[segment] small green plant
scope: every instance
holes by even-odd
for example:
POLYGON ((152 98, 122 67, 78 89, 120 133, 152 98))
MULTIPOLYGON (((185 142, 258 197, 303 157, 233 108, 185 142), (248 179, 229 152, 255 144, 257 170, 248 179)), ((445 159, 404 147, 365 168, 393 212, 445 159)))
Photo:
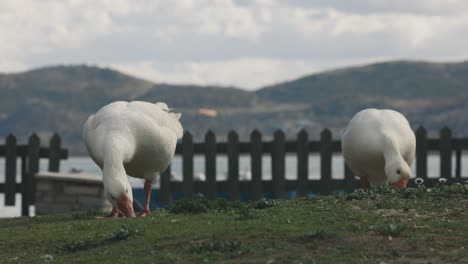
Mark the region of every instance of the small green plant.
POLYGON ((253 202, 252 207, 255 209, 263 209, 273 207, 277 205, 277 201, 273 200, 265 199, 267 198, 263 198, 261 199, 253 202))
POLYGON ((373 191, 375 190, 370 189, 366 191, 365 191, 361 189, 358 189, 353 192, 345 196, 345 199, 349 201, 352 200, 358 200, 371 199, 375 199, 379 197, 379 195, 378 194, 373 191))
POLYGON ((243 206, 245 207, 239 208, 237 212, 238 214, 235 219, 238 220, 248 220, 253 219, 258 217, 257 215, 251 207, 243 206))
POLYGON ((206 198, 202 197, 196 197, 193 199, 183 199, 175 201, 172 205, 168 206, 167 208, 170 212, 175 214, 186 213, 190 214, 205 213, 209 211, 209 209, 208 205, 209 201, 206 198))
POLYGON ((219 198, 215 200, 209 200, 201 194, 197 194, 193 199, 182 199, 176 201, 171 205, 166 208, 172 213, 177 214, 185 213, 186 214, 191 214, 206 213, 212 211, 223 211, 242 208, 246 206, 246 202, 236 201, 230 201, 223 199, 219 198))
POLYGON ((115 241, 126 240, 130 235, 130 234, 127 228, 123 227, 119 230, 120 231, 115 232, 111 238, 108 239, 111 241, 115 241))
POLYGON ((231 257, 236 257, 247 253, 251 250, 246 244, 241 241, 231 240, 221 240, 211 239, 213 240, 197 242, 192 245, 191 250, 193 253, 200 254, 208 253, 217 252, 229 255, 231 257))
POLYGON ((72 218, 78 220, 83 219, 87 219, 94 218, 103 213, 96 211, 86 211, 82 212, 73 212, 71 215, 72 218))
POLYGON ((435 199, 444 198, 448 198, 456 196, 464 196, 468 195, 468 185, 459 183, 447 184, 439 184, 432 188, 428 188, 422 184, 423 180, 417 177, 417 187, 415 188, 396 189, 387 185, 371 188, 365 193, 361 188, 352 193, 345 195, 344 199, 348 201, 355 200, 387 200, 390 198, 412 199, 423 198, 431 198, 435 199))
POLYGON ((368 225, 360 223, 353 223, 349 225, 349 230, 351 230, 351 231, 356 233, 367 232, 368 230, 368 225))
POLYGON ((57 246, 59 249, 68 253, 71 253, 83 250, 87 250, 92 248, 96 246, 96 242, 95 241, 87 240, 88 241, 82 240, 72 240, 62 243, 63 244, 57 246))
POLYGON ((376 232, 381 235, 388 236, 398 236, 407 228, 404 225, 396 223, 387 223, 379 225, 375 228, 375 230, 376 232))
POLYGON ((321 240, 332 237, 333 235, 333 234, 326 230, 322 229, 316 229, 311 232, 304 234, 301 238, 306 241, 315 240, 321 240))
POLYGON ((144 232, 139 228, 135 228, 129 229, 125 227, 121 227, 118 231, 111 233, 110 237, 106 238, 101 235, 96 234, 95 238, 89 238, 85 240, 75 240, 65 241, 56 247, 61 250, 66 252, 71 253, 84 250, 88 250, 99 246, 121 241, 127 240, 130 236, 140 235, 144 232))
POLYGON ((113 233, 109 239, 106 240, 109 241, 115 241, 126 240, 131 236, 143 235, 143 233, 144 233, 142 228, 138 226, 132 226, 132 228, 123 227, 119 230, 113 233))
POLYGON ((467 196, 468 194, 468 185, 464 185, 459 183, 454 183, 456 184, 448 185, 441 185, 431 189, 430 195, 434 197, 445 197, 447 198, 455 196, 467 196))

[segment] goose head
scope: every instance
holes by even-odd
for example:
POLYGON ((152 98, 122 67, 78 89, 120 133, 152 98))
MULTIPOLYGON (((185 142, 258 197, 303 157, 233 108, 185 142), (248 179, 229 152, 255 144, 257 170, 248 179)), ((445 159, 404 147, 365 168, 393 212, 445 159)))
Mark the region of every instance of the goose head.
POLYGON ((398 159, 398 160, 390 162, 389 163, 385 165, 385 173, 387 178, 387 182, 397 188, 406 188, 409 178, 410 180, 411 174, 411 170, 407 163, 402 159, 398 159))
POLYGON ((135 214, 133 206, 133 198, 132 189, 128 181, 113 180, 108 183, 109 184, 104 183, 104 195, 113 206, 119 213, 121 215, 128 217, 135 217, 135 214))

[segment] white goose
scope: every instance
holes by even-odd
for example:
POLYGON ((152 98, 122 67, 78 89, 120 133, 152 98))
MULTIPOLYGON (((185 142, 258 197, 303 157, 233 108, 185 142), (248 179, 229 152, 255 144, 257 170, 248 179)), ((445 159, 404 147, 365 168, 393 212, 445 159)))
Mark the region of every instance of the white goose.
POLYGON ((119 101, 105 106, 96 113, 90 116, 84 125, 83 136, 86 147, 90 156, 98 166, 102 169, 103 175, 104 192, 105 196, 113 205, 111 216, 122 215, 129 217, 134 217, 132 189, 128 181, 127 175, 140 178, 145 180, 144 188, 146 196, 145 206, 141 212, 142 216, 148 215, 150 211, 149 206, 152 183, 157 177, 162 172, 168 167, 174 155, 177 139, 182 137, 183 129, 179 121, 180 114, 170 112, 167 104, 159 102, 155 104, 138 101, 129 102, 119 101))
POLYGON ((411 175, 411 166, 414 160, 416 144, 415 136, 406 118, 400 113, 393 110, 366 109, 357 113, 351 120, 342 137, 342 147, 343 155, 347 164, 356 176, 360 177, 362 189, 367 190, 367 181, 372 186, 378 186, 388 183, 393 185, 398 188, 405 188, 411 175))

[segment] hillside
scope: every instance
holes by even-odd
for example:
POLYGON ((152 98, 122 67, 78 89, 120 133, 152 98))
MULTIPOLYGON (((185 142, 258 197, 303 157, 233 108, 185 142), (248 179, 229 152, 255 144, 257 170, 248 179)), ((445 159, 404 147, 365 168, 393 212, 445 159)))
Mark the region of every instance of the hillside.
POLYGON ((34 70, 17 74, 0 74, 0 137, 4 137, 9 133, 14 133, 24 138, 34 131, 45 138, 53 132, 59 132, 64 138, 65 144, 72 148, 73 153, 84 153, 81 141, 81 129, 88 116, 104 105, 117 100, 141 100, 153 102, 164 101, 184 114, 185 121, 191 124, 194 118, 199 122, 206 124, 206 120, 198 114, 198 109, 206 107, 211 108, 217 107, 244 108, 258 104, 258 100, 254 94, 236 88, 205 87, 189 85, 185 86, 181 85, 157 84, 152 83, 126 75, 114 70, 87 66, 57 66, 34 70))
POLYGON ((404 113, 408 118, 414 127, 422 125, 428 128, 434 134, 442 127, 446 125, 453 128, 455 134, 461 136, 467 136, 468 121, 464 114, 468 109, 468 62, 456 63, 437 63, 402 61, 394 61, 334 70, 311 75, 292 81, 278 84, 260 89, 255 93, 260 97, 267 100, 291 104, 308 104, 307 116, 316 118, 318 123, 337 129, 344 127, 351 116, 361 109, 370 107, 395 109, 404 113))
POLYGON ((367 98, 430 99, 450 98, 468 95, 468 62, 456 63, 437 63, 402 61, 394 61, 340 69, 311 75, 292 81, 278 84, 260 89, 256 93, 261 97, 280 102, 319 102, 328 98, 348 96, 358 96, 362 99, 367 98))
POLYGON ((205 132, 210 129, 217 133, 221 141, 230 129, 238 131, 244 140, 254 128, 261 129, 267 139, 275 129, 283 129, 289 137, 294 137, 300 128, 306 128, 314 139, 324 127, 329 127, 337 135, 354 113, 365 107, 392 108, 402 111, 414 126, 423 125, 435 133, 445 125, 452 127, 457 136, 468 136, 468 120, 464 117, 468 109, 468 62, 458 63, 439 63, 396 61, 341 69, 314 74, 292 81, 281 83, 251 92, 233 87, 157 84, 142 80, 111 69, 80 65, 47 67, 16 74, 0 74, 0 139, 11 133, 17 134, 22 140, 33 131, 46 139, 53 131, 63 135, 65 145, 71 149, 73 155, 84 153, 81 137, 81 129, 87 117, 104 105, 115 100, 142 100, 151 102, 164 101, 183 114, 181 119, 185 129, 192 132, 197 140, 202 139, 205 132), (200 113, 203 108, 216 113, 215 117, 200 113))

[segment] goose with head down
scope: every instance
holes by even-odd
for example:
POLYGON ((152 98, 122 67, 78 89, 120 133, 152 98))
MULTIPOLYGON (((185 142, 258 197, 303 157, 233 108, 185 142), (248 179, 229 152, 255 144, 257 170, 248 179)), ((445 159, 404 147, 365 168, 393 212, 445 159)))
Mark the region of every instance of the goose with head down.
POLYGON ((405 188, 411 175, 411 166, 415 157, 416 142, 414 133, 405 117, 397 111, 386 109, 381 110, 372 108, 363 110, 357 113, 351 120, 342 137, 342 149, 344 158, 348 166, 355 175, 360 177, 361 185, 364 190, 368 189, 367 182, 372 186, 377 186, 385 184, 390 184, 398 188, 405 188))
POLYGON ((111 216, 122 215, 128 217, 134 217, 132 189, 128 181, 127 175, 145 180, 144 187, 146 198, 145 205, 141 213, 142 216, 150 214, 150 196, 153 181, 168 167, 173 158, 177 140, 182 137, 183 129, 179 121, 180 114, 171 112, 167 105, 161 102, 154 104, 146 102, 136 101, 129 102, 119 101, 105 106, 89 117, 84 126, 83 137, 89 155, 102 170, 105 196, 113 206, 111 216))

